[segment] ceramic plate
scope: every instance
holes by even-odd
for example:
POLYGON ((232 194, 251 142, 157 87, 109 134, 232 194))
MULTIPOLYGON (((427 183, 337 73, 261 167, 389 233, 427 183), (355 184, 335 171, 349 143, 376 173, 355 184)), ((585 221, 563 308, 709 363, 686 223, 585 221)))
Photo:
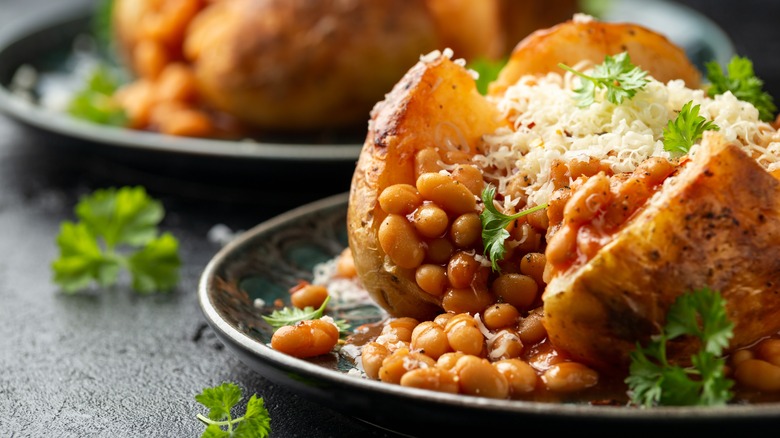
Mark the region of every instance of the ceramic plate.
MULTIPOLYGON (((433 428, 463 436, 467 433, 478 433, 497 425, 515 425, 518 431, 536 430, 549 432, 585 430, 604 431, 623 426, 652 433, 695 431, 699 434, 737 425, 754 428, 780 421, 780 404, 742 405, 713 408, 658 408, 644 410, 620 407, 561 404, 489 399, 480 397, 439 393, 365 379, 355 372, 352 362, 343 355, 334 353, 309 360, 298 359, 273 350, 268 346, 273 331, 262 319, 256 300, 268 303, 288 295, 287 290, 301 279, 312 280, 314 267, 333 258, 347 245, 346 224, 347 194, 341 194, 300 207, 254 227, 223 248, 207 265, 199 283, 199 302, 207 320, 218 336, 242 361, 265 377, 344 413, 397 432, 413 435, 433 428)), ((383 313, 373 304, 357 300, 350 303, 334 303, 335 315, 355 325, 381 318, 383 313)))
MULTIPOLYGON (((130 153, 159 152, 176 156, 221 158, 237 161, 289 162, 326 162, 353 163, 358 156, 365 133, 319 135, 314 138, 288 137, 282 140, 245 142, 175 137, 90 124, 44 108, 39 104, 21 99, 9 88, 14 75, 20 66, 28 64, 44 70, 60 70, 67 61, 75 38, 89 32, 94 2, 77 3, 75 9, 70 1, 64 5, 54 4, 34 15, 34 19, 4 31, 0 41, 0 111, 20 121, 37 128, 79 140, 84 140, 99 147, 121 149, 125 159, 130 153)), ((605 20, 638 22, 666 34, 685 49, 697 66, 713 59, 725 64, 734 52, 731 42, 716 25, 702 16, 685 7, 661 1, 625 0, 610 2, 592 2, 604 5, 601 15, 605 20)))

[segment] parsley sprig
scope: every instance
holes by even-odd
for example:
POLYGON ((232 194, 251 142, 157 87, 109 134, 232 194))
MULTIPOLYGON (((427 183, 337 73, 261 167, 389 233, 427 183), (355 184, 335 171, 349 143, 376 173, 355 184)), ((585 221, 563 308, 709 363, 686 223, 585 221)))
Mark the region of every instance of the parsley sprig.
POLYGON ((482 193, 482 198, 484 205, 484 209, 480 216, 482 227, 482 237, 485 255, 490 259, 493 271, 501 271, 498 262, 504 258, 505 249, 504 242, 510 235, 506 228, 511 222, 525 215, 547 208, 547 204, 542 204, 519 212, 512 215, 507 215, 497 210, 494 204, 495 192, 495 187, 488 184, 482 193))
POLYGON ((495 60, 484 58, 476 58, 467 66, 479 74, 476 80, 476 85, 479 92, 483 95, 487 94, 489 86, 489 84, 497 78, 501 70, 506 64, 508 60, 506 58, 495 60))
MULTIPOLYGON (((288 325, 293 325, 302 321, 322 318, 326 307, 331 298, 328 296, 319 308, 315 310, 311 305, 301 309, 294 307, 286 307, 280 310, 275 310, 268 316, 263 315, 262 318, 275 329, 288 325)), ((333 320, 341 333, 346 331, 351 327, 343 320, 333 320)))
POLYGON ((670 152, 683 154, 687 153, 690 149, 698 140, 702 138, 704 131, 711 130, 717 131, 721 128, 711 121, 707 121, 704 117, 699 115, 700 105, 693 105, 693 101, 688 101, 682 108, 675 120, 670 120, 663 131, 663 142, 665 150, 670 152))
POLYGON ((117 74, 107 65, 99 64, 91 73, 82 89, 75 93, 68 105, 67 112, 74 117, 99 124, 114 126, 125 126, 128 121, 128 117, 123 108, 121 108, 113 96, 115 92, 122 83, 117 74))
POLYGON ((649 82, 647 76, 648 72, 631 63, 629 54, 625 51, 614 56, 606 55, 603 63, 595 66, 590 76, 560 62, 559 67, 576 75, 582 79, 580 88, 574 89, 579 107, 588 107, 595 102, 597 89, 602 88, 606 89, 606 97, 609 102, 618 105, 626 99, 630 99, 649 82))
POLYGON ((679 296, 668 311, 666 325, 660 334, 653 336, 650 343, 643 348, 639 343, 631 355, 630 373, 626 380, 632 401, 638 405, 645 407, 660 405, 682 406, 691 405, 725 405, 731 398, 733 381, 725 377, 725 359, 721 356, 733 335, 734 324, 727 317, 724 300, 719 293, 706 287, 679 296), (691 357, 691 367, 686 367, 669 363, 666 348, 668 342, 682 336, 693 336, 701 341, 701 349, 691 357))
POLYGON ((233 419, 231 412, 242 398, 242 391, 236 384, 226 382, 218 386, 204 389, 201 393, 195 396, 195 400, 209 409, 208 417, 198 413, 197 418, 207 426, 201 438, 225 438, 229 437, 264 438, 270 434, 271 430, 269 413, 265 407, 263 398, 258 398, 254 393, 247 403, 244 415, 233 419))
POLYGON ((181 262, 178 252, 178 240, 169 233, 159 234, 157 226, 164 216, 164 209, 161 203, 148 195, 142 186, 100 189, 81 199, 74 208, 79 222, 63 221, 56 242, 60 250, 59 257, 51 263, 54 274, 53 281, 62 287, 65 292, 72 293, 87 287, 94 281, 103 287, 115 284, 122 268, 128 269, 132 277, 132 288, 141 293, 171 290, 179 280, 178 272, 181 262))
POLYGON ((715 60, 705 64, 707 72, 707 78, 710 83, 707 87, 707 93, 711 97, 730 91, 739 99, 751 103, 758 109, 760 119, 764 121, 773 121, 777 109, 772 96, 763 90, 763 81, 754 75, 753 63, 745 57, 735 56, 728 62, 726 75, 721 67, 715 60))

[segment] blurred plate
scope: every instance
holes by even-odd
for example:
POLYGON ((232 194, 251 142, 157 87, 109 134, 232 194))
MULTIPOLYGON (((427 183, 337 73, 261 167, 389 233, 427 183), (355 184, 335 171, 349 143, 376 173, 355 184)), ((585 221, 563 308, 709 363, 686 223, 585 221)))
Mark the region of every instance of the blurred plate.
MULTIPOLYGON (((326 134, 313 139, 300 137, 249 142, 174 137, 151 133, 97 125, 72 118, 18 97, 8 88, 19 67, 27 64, 43 70, 61 68, 67 61, 75 39, 90 31, 90 21, 95 3, 86 1, 55 3, 6 29, 0 39, 0 111, 35 128, 94 145, 93 150, 120 149, 119 156, 124 159, 133 158, 147 159, 150 152, 164 153, 167 157, 196 159, 205 158, 209 166, 215 168, 212 158, 227 159, 232 164, 239 162, 268 162, 266 169, 273 171, 275 163, 342 163, 347 170, 358 157, 365 132, 343 135, 326 134)), ((666 34, 674 41, 683 46, 698 66, 713 58, 725 63, 733 53, 732 44, 719 28, 709 20, 685 7, 661 1, 626 0, 622 1, 590 1, 599 5, 600 15, 604 20, 639 22, 666 34)))
POLYGON ((94 3, 68 1, 51 7, 16 25, 9 33, 7 28, 0 40, 0 111, 31 126, 65 136, 111 147, 130 149, 139 152, 164 152, 180 155, 245 159, 278 162, 291 161, 354 162, 359 154, 365 132, 327 132, 298 135, 279 136, 271 140, 259 139, 255 141, 233 141, 169 136, 120 128, 99 125, 76 119, 65 114, 42 106, 35 95, 31 99, 23 98, 12 89, 14 76, 21 66, 31 66, 40 73, 48 72, 66 76, 71 73, 72 50, 79 37, 89 34, 94 3))
MULTIPOLYGON (((550 434, 586 430, 591 432, 640 431, 644 434, 694 431, 697 436, 735 426, 759 430, 761 426, 777 426, 780 421, 780 404, 737 405, 722 407, 694 407, 639 409, 625 407, 543 403, 448 394, 400 386, 362 378, 354 373, 352 361, 336 353, 305 360, 292 357, 271 349, 269 344, 274 330, 261 319, 261 310, 253 305, 258 299, 269 304, 288 295, 288 289, 302 279, 313 280, 313 266, 332 259, 347 246, 346 227, 347 194, 340 194, 302 206, 255 226, 219 251, 207 265, 201 277, 198 292, 199 303, 208 322, 222 342, 247 365, 271 381, 284 385, 331 408, 384 428, 411 435, 434 428, 442 436, 466 436, 509 425, 524 433, 536 430, 550 434)), ((332 302, 336 318, 345 318, 354 325, 379 319, 383 314, 375 305, 359 301, 351 304, 336 300, 332 302)))

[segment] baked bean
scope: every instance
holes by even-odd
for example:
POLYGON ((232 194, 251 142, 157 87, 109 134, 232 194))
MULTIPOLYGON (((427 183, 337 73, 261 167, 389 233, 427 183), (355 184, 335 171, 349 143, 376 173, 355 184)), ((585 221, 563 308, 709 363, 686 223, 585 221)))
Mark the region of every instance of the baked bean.
POLYGON ((418 286, 425 292, 434 296, 439 296, 445 293, 447 285, 447 276, 446 269, 440 265, 430 264, 421 264, 415 272, 415 279, 418 286))
POLYGON ((756 347, 755 349, 757 357, 775 365, 780 367, 780 339, 771 338, 762 340, 756 347))
POLYGON ((444 327, 449 320, 456 314, 454 313, 441 313, 435 317, 433 321, 440 325, 444 327))
POLYGON ((178 102, 168 101, 170 102, 160 102, 156 104, 152 111, 150 119, 150 124, 153 129, 157 129, 161 133, 174 136, 208 137, 214 130, 213 122, 205 112, 192 108, 190 108, 178 102))
POLYGON ((492 361, 503 359, 517 358, 520 357, 523 352, 524 346, 514 330, 510 329, 501 329, 487 342, 488 358, 492 361))
POLYGON ((476 276, 478 271, 481 267, 480 262, 475 259, 474 255, 463 251, 458 251, 450 259, 447 266, 447 275, 450 285, 454 288, 463 288, 470 287, 476 276))
POLYGON ((440 173, 424 173, 417 179, 416 186, 418 191, 424 198, 432 201, 448 212, 457 215, 476 211, 477 207, 475 196, 466 186, 454 180, 451 176, 440 173))
POLYGON ((548 263, 554 266, 558 265, 562 265, 573 259, 576 255, 576 246, 577 228, 566 225, 562 225, 550 238, 545 251, 545 256, 548 263))
POLYGON ((462 164, 467 163, 471 161, 471 155, 461 150, 448 149, 444 151, 443 158, 446 163, 451 164, 462 164))
POLYGON ((483 313, 482 319, 486 327, 491 330, 495 330, 506 327, 514 326, 517 322, 520 314, 516 307, 508 303, 496 303, 486 308, 483 313))
POLYGON ((457 363, 458 360, 465 355, 464 353, 459 351, 443 353, 437 360, 436 367, 449 370, 453 369, 457 363))
POLYGON ((579 189, 574 192, 564 208, 564 220, 573 224, 581 224, 592 220, 598 212, 602 210, 612 198, 612 194, 610 190, 610 179, 602 172, 589 178, 579 189))
POLYGON ((468 188, 475 196, 480 196, 484 187, 484 182, 481 170, 475 166, 470 164, 458 164, 452 172, 453 178, 468 188))
POLYGON ((389 214, 405 216, 415 211, 422 204, 423 200, 415 186, 408 184, 395 184, 387 187, 379 194, 378 201, 381 209, 389 214))
POLYGON ((165 0, 167 1, 157 2, 156 7, 149 11, 138 24, 141 34, 149 38, 159 41, 169 47, 178 47, 181 43, 186 29, 193 17, 197 14, 201 7, 200 0, 165 0))
POLYGON ((449 344, 453 350, 462 352, 468 355, 481 356, 485 347, 485 339, 474 318, 470 315, 466 313, 461 313, 452 317, 446 324, 444 328, 449 344))
POLYGON ((735 369, 734 376, 737 381, 743 385, 763 391, 770 392, 780 391, 780 366, 775 365, 767 361, 758 359, 747 359, 737 364, 735 369))
POLYGON ((450 231, 450 236, 457 247, 462 249, 472 247, 481 241, 482 233, 482 225, 480 217, 477 213, 467 213, 457 217, 453 222, 450 231))
POLYGON ((643 179, 647 187, 651 187, 661 183, 674 171, 675 165, 665 158, 659 157, 650 157, 639 164, 633 173, 643 179))
POLYGON ((539 287, 536 281, 529 276, 521 274, 511 273, 506 273, 498 276, 493 283, 491 287, 491 292, 500 299, 521 311, 527 310, 536 299, 539 287))
POLYGON ((517 327, 518 336, 525 345, 532 345, 542 341, 547 335, 546 330, 543 324, 543 310, 541 307, 531 310, 526 317, 521 319, 517 327))
POLYGON ((554 392, 574 392, 583 390, 592 387, 598 383, 598 373, 582 364, 575 362, 562 362, 552 366, 542 374, 541 379, 547 389, 554 392))
POLYGON ((455 313, 466 313, 475 314, 481 312, 488 306, 495 302, 493 295, 489 291, 481 289, 468 288, 448 288, 442 298, 442 307, 445 311, 455 313))
POLYGON ((530 252, 521 258, 520 265, 520 273, 528 276, 534 279, 541 288, 544 284, 543 275, 546 263, 546 258, 544 253, 534 252, 530 252))
POLYGON ((338 257, 336 267, 336 275, 340 277, 349 278, 353 278, 357 276, 357 273, 351 248, 347 247, 342 251, 338 257))
POLYGON ((413 350, 418 350, 430 357, 437 360, 442 354, 452 351, 447 335, 444 330, 444 328, 435 322, 431 321, 424 321, 415 327, 412 333, 410 348, 413 350))
POLYGON ((430 238, 440 237, 445 233, 449 225, 449 219, 446 212, 435 204, 428 203, 422 205, 414 211, 413 218, 413 224, 419 233, 424 236, 430 238))
POLYGON ((581 176, 589 177, 595 175, 601 171, 601 160, 594 157, 590 157, 587 161, 578 159, 572 160, 567 163, 570 175, 572 179, 576 179, 581 176))
POLYGON ((599 226, 590 223, 582 225, 578 231, 576 241, 577 250, 589 260, 601 249, 608 240, 610 236, 603 233, 599 226))
MULTIPOLYGON (((527 223, 536 230, 543 233, 546 232, 549 226, 549 220, 547 215, 546 208, 544 209, 535 211, 535 212, 525 215, 527 223)), ((527 207, 531 209, 531 206, 527 207)))
POLYGON ((301 309, 308 307, 319 308, 329 296, 327 288, 321 285, 306 284, 301 287, 294 290, 290 297, 292 306, 301 309))
POLYGON ((459 384, 457 375, 448 369, 435 367, 431 368, 419 368, 408 371, 401 377, 400 384, 402 386, 418 388, 456 394, 459 392, 459 384))
POLYGON ((571 198, 572 194, 572 191, 568 186, 554 191, 548 203, 547 214, 549 223, 554 224, 560 224, 563 220, 565 206, 571 198))
POLYGON ((272 335, 271 344, 272 348, 283 353, 296 357, 303 358, 318 356, 330 352, 337 343, 339 339, 339 329, 333 323, 323 319, 315 319, 313 320, 306 320, 299 322, 294 325, 283 326, 277 329, 272 335))
POLYGON ((374 341, 372 341, 362 346, 360 358, 363 369, 366 374, 369 378, 376 379, 379 377, 379 371, 385 358, 390 355, 389 349, 384 345, 374 341))
POLYGON ((409 317, 397 317, 399 318, 394 318, 389 321, 383 326, 381 334, 386 336, 389 335, 393 338, 403 342, 410 342, 412 338, 413 329, 420 323, 417 319, 409 317))
POLYGON ((416 178, 425 173, 439 172, 442 169, 441 158, 438 152, 433 148, 426 148, 417 152, 415 156, 415 173, 416 178))
POLYGON ((738 350, 731 354, 730 359, 732 366, 736 366, 740 363, 746 360, 751 359, 755 359, 755 355, 752 350, 746 349, 741 349, 743 350, 738 350))
POLYGON ((422 262, 425 255, 423 244, 417 234, 413 225, 408 222, 405 217, 390 213, 380 225, 378 232, 378 238, 381 248, 390 258, 395 264, 402 268, 412 269, 418 267, 422 262))
POLYGON ((384 382, 399 384, 403 375, 407 372, 414 369, 434 367, 436 363, 433 359, 422 353, 411 351, 407 348, 399 348, 391 353, 383 362, 379 370, 379 379, 384 382))
POLYGON ((460 392, 465 394, 500 399, 508 398, 509 392, 509 384, 504 374, 494 367, 488 360, 471 355, 465 355, 459 359, 452 370, 457 373, 460 387, 460 392))
POLYGON ((513 251, 521 253, 536 252, 540 250, 542 236, 539 231, 527 223, 523 223, 516 227, 510 234, 513 239, 514 244, 513 251))
POLYGON ((118 89, 114 96, 119 105, 123 108, 128 117, 128 126, 135 129, 141 129, 146 127, 150 122, 152 111, 155 105, 154 88, 151 81, 141 79, 133 82, 118 89))
POLYGON ((564 162, 560 160, 556 159, 551 163, 550 172, 550 179, 553 183, 554 188, 558 189, 569 186, 571 182, 568 166, 564 162))
POLYGON ((509 359, 504 359, 493 362, 493 366, 504 375, 509 385, 510 394, 517 395, 529 393, 534 391, 538 383, 539 379, 533 367, 529 364, 519 359, 511 358, 509 359))
POLYGON ((149 39, 141 39, 134 47, 131 55, 133 59, 132 63, 135 73, 141 78, 150 79, 154 79, 158 77, 170 60, 167 50, 163 45, 156 41, 149 39))
POLYGON ((193 102, 197 97, 197 84, 194 73, 189 67, 182 63, 171 63, 166 66, 159 75, 155 83, 156 93, 156 98, 160 101, 170 101, 193 102))
POLYGON ((425 260, 430 263, 438 264, 442 265, 448 262, 454 251, 454 245, 446 238, 437 238, 428 242, 425 260))

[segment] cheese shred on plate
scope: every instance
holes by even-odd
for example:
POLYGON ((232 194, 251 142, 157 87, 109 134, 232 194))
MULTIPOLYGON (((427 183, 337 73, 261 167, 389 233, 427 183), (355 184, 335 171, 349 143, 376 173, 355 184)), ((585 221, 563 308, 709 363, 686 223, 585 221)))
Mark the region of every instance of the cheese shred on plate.
MULTIPOLYGON (((670 120, 674 120, 684 104, 690 101, 700 106, 700 115, 719 126, 719 132, 727 141, 739 144, 764 167, 770 172, 780 168, 780 133, 769 124, 760 120, 758 111, 752 104, 739 100, 730 91, 711 98, 702 90, 687 88, 682 80, 672 80, 665 84, 649 76, 649 83, 631 99, 626 99, 619 105, 608 102, 603 94, 597 94, 595 103, 587 107, 577 107, 574 90, 580 86, 580 78, 568 72, 563 75, 551 72, 545 76, 524 76, 502 96, 493 98, 503 115, 514 124, 512 129, 504 128, 485 137, 485 155, 475 156, 475 162, 498 181, 498 192, 503 194, 510 179, 521 177, 529 183, 525 189, 529 206, 547 203, 553 193, 553 185, 550 176, 551 164, 556 160, 566 163, 576 160, 600 159, 616 173, 633 171, 640 163, 650 157, 673 158, 663 145, 663 131, 670 120)), ((581 64, 574 68, 590 75, 589 66, 581 64)), ((693 156, 700 145, 696 143, 688 153, 693 156)))

